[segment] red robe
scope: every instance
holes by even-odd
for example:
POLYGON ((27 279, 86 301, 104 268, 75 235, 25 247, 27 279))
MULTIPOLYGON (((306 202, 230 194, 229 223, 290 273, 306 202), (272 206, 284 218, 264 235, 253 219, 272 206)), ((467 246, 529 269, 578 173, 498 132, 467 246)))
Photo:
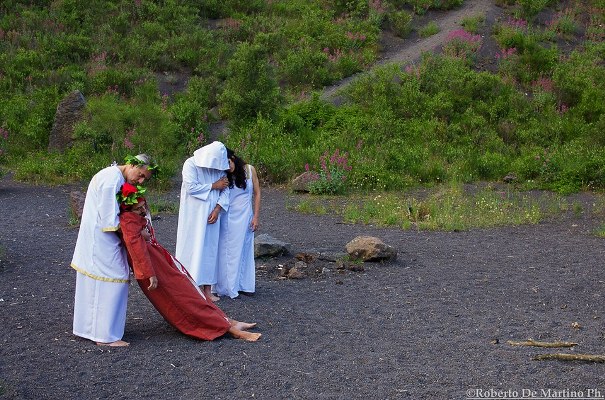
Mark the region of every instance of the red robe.
POLYGON ((146 241, 140 232, 147 226, 147 219, 133 212, 123 212, 120 216, 120 226, 122 233, 122 239, 127 249, 129 262, 136 279, 144 293, 166 321, 185 334, 203 340, 212 340, 225 334, 230 328, 229 320, 223 312, 211 301, 207 300, 200 290, 195 284, 184 267, 164 248, 155 240, 153 229, 149 227, 152 241, 146 241), (147 290, 150 276, 156 276, 159 284, 155 290, 147 290))

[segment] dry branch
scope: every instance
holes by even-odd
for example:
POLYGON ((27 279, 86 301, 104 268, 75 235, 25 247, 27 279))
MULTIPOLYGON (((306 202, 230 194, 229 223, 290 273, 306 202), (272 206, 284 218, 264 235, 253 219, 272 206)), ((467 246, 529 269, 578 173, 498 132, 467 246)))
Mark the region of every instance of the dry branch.
POLYGON ((533 360, 557 360, 574 361, 578 361, 597 362, 601 363, 605 362, 605 355, 576 354, 555 353, 553 354, 544 354, 535 356, 533 360))
POLYGON ((514 346, 530 346, 550 348, 563 347, 572 347, 577 345, 577 343, 569 342, 547 342, 537 341, 530 339, 525 341, 507 341, 508 344, 514 346))

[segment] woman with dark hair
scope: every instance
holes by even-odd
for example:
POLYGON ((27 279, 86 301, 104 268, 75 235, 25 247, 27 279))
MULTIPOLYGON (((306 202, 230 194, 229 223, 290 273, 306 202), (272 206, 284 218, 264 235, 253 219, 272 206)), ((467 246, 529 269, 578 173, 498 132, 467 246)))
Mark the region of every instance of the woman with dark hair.
POLYGON ((128 260, 136 280, 144 293, 165 320, 186 335, 203 340, 212 340, 229 333, 235 338, 250 341, 257 341, 262 334, 246 331, 254 327, 256 323, 248 323, 232 320, 207 297, 191 277, 185 267, 157 242, 145 200, 137 188, 124 184, 118 194, 121 212, 119 216, 123 242, 127 251, 128 260))
POLYGON ((255 292, 254 233, 258 227, 261 194, 258 178, 255 168, 241 159, 231 149, 227 148, 227 156, 230 166, 227 176, 229 181, 229 208, 226 214, 220 221, 219 257, 217 282, 214 286, 214 291, 219 295, 226 295, 232 298, 238 297, 239 292, 251 294, 255 292))

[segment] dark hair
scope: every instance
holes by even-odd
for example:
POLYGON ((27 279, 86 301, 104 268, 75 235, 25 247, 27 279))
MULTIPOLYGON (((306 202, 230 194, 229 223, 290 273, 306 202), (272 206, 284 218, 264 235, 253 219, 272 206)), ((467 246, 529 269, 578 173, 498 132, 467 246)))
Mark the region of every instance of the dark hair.
POLYGON ((246 189, 246 175, 244 167, 246 164, 244 160, 235 155, 234 151, 228 148, 227 149, 227 157, 234 162, 235 168, 233 173, 229 172, 228 171, 227 175, 229 182, 229 187, 232 188, 235 186, 244 190, 246 189))

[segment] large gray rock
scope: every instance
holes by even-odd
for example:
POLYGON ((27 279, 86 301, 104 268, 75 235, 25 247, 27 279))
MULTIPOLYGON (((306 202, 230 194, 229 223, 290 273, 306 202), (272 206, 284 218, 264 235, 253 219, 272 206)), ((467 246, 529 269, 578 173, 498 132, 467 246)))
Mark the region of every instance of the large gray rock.
POLYGON ((394 260, 397 256, 396 250, 392 247, 386 244, 378 238, 369 236, 358 236, 348 243, 347 242, 346 249, 348 254, 351 258, 356 260, 371 261, 394 260))
POLYGON ((86 105, 86 101, 83 95, 80 91, 76 90, 65 97, 58 105, 49 139, 48 151, 64 151, 73 142, 73 133, 75 124, 81 119, 86 105))
POLYGON ((255 237, 254 242, 254 249, 255 257, 272 256, 284 255, 289 253, 290 244, 276 239, 267 234, 260 234, 255 237))

